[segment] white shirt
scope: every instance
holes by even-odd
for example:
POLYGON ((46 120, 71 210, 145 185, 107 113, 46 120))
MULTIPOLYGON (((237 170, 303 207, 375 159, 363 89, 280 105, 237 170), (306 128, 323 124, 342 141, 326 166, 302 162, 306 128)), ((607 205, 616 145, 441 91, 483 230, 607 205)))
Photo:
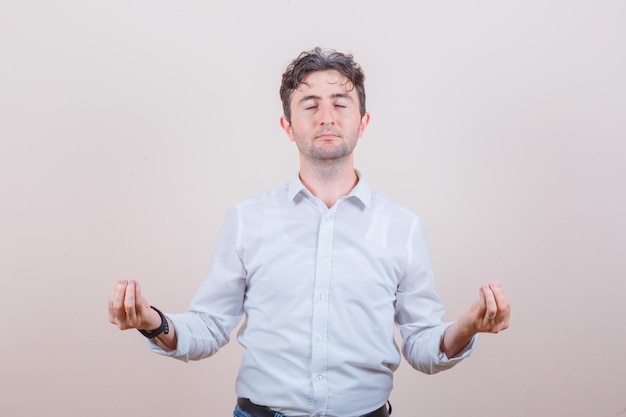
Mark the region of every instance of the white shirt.
POLYGON ((209 357, 229 340, 229 335, 245 313, 245 320, 237 336, 245 351, 236 384, 236 394, 289 416, 358 416, 377 409, 387 401, 392 387, 392 373, 400 364, 400 351, 394 340, 394 324, 399 327, 402 338, 402 352, 411 365, 422 372, 433 373, 449 368, 471 354, 475 339, 455 358, 449 359, 440 350, 441 339, 449 323, 442 323, 445 308, 436 292, 424 226, 420 218, 409 210, 373 192, 362 178, 349 195, 341 198, 330 208, 308 191, 297 178, 287 184, 273 189, 238 204, 229 211, 217 242, 210 272, 191 302, 188 313, 168 315, 176 329, 178 341, 177 350, 167 353, 150 342, 153 351, 187 361, 209 357))

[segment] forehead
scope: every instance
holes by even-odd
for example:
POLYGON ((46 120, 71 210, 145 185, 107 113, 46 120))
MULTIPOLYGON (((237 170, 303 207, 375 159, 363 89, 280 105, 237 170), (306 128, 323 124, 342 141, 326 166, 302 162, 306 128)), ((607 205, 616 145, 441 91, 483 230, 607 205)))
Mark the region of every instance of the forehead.
POLYGON ((349 81, 347 77, 335 70, 325 70, 323 71, 314 71, 306 74, 303 78, 294 95, 308 95, 315 91, 320 92, 328 91, 331 94, 339 93, 346 94, 356 94, 353 84, 349 81))

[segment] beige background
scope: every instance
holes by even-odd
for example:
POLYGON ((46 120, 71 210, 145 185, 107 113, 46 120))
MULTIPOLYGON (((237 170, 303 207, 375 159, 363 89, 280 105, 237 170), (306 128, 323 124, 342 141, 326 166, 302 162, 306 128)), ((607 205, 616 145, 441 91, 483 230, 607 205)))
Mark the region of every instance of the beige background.
POLYGON ((626 4, 622 1, 310 1, 300 0, 230 1, 4 1, 0 15, 0 309, 2 336, 0 347, 0 415, 5 416, 230 416, 234 401, 234 380, 241 350, 234 342, 209 360, 186 364, 151 354, 137 332, 121 332, 107 322, 106 303, 116 277, 138 278, 151 302, 169 312, 183 311, 207 271, 214 241, 227 208, 237 201, 291 178, 297 170, 296 150, 279 128, 280 104, 277 93, 282 70, 300 51, 319 45, 353 53, 365 69, 372 122, 357 150, 357 166, 378 191, 421 213, 428 225, 439 289, 451 320, 471 304, 482 281, 503 280, 513 305, 512 328, 503 334, 482 336, 474 356, 451 371, 434 376, 421 375, 404 363, 397 373, 392 399, 397 416, 559 416, 611 417, 626 415, 625 301, 626 187, 626 4))

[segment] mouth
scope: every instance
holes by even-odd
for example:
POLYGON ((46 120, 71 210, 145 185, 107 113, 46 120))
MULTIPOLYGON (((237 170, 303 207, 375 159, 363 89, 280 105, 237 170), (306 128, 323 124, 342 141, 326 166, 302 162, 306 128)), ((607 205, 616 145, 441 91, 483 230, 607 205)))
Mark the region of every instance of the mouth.
POLYGON ((323 131, 325 132, 320 132, 317 136, 316 134, 316 139, 325 140, 332 140, 338 138, 339 136, 338 134, 330 131, 323 131))

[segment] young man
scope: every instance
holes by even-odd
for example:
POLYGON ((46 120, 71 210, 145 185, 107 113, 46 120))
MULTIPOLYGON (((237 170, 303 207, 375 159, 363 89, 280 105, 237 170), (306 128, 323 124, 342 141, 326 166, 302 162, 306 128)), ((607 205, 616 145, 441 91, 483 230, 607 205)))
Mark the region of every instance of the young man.
POLYGON ((238 340, 246 348, 235 387, 238 397, 235 413, 236 417, 265 416, 388 416, 387 401, 391 390, 393 373, 400 363, 400 352, 394 341, 394 325, 399 327, 402 337, 402 353, 413 367, 428 374, 448 369, 471 354, 478 332, 496 333, 509 327, 510 307, 501 284, 494 282, 481 286, 479 300, 454 323, 442 323, 444 309, 436 290, 422 220, 413 212, 373 192, 354 166, 353 151, 370 120, 365 106, 364 73, 349 55, 317 48, 301 54, 285 70, 280 91, 284 112, 279 123, 299 150, 300 175, 287 184, 268 191, 236 205, 228 213, 217 242, 210 273, 194 297, 187 313, 164 315, 145 300, 136 281, 119 279, 109 302, 109 320, 121 329, 137 328, 150 340, 153 351, 187 361, 209 357, 228 341, 230 333, 245 314, 238 340))

